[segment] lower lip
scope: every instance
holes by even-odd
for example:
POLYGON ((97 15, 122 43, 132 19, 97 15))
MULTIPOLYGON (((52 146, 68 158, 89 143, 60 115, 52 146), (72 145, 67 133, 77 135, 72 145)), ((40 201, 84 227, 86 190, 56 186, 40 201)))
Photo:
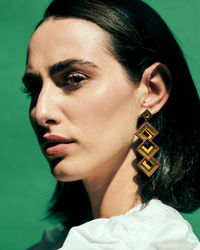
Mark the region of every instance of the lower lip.
POLYGON ((54 146, 47 148, 45 151, 48 156, 58 156, 62 154, 68 147, 69 149, 69 146, 73 143, 62 143, 58 144, 54 146))

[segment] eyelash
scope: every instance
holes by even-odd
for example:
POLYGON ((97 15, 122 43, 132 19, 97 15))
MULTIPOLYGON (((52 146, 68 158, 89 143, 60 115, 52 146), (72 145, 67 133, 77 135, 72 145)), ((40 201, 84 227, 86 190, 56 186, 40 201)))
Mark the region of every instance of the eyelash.
POLYGON ((38 97, 40 91, 40 87, 38 90, 38 87, 35 86, 34 88, 32 87, 36 84, 27 84, 30 86, 23 86, 20 90, 27 95, 28 98, 34 99, 38 97))
POLYGON ((63 87, 68 91, 72 91, 80 88, 88 78, 89 77, 80 73, 71 73, 69 74, 65 74, 63 78, 63 83, 60 85, 63 87), (71 81, 73 82, 70 82, 71 81))
MULTIPOLYGON (((64 88, 67 91, 74 91, 80 88, 89 77, 81 73, 75 72, 77 73, 73 73, 67 74, 69 73, 64 74, 64 75, 61 80, 57 81, 57 85, 60 87, 64 88), (73 82, 69 82, 72 81, 73 79, 73 82)), ((20 90, 28 96, 28 98, 35 99, 37 98, 40 92, 41 88, 42 87, 38 87, 36 83, 31 81, 27 83, 20 90)))

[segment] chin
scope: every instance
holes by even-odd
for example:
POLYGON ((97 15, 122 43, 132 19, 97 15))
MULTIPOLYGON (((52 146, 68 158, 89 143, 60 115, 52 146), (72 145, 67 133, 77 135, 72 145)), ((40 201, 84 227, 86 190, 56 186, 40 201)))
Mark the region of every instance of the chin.
POLYGON ((71 182, 79 180, 80 179, 71 176, 67 176, 63 174, 59 174, 52 172, 53 177, 58 181, 61 182, 71 182))
MULTIPOLYGON (((55 161, 50 163, 51 172, 55 179, 62 182, 70 182, 79 180, 83 178, 83 174, 81 174, 81 170, 76 168, 75 165, 71 163, 72 164, 67 163, 67 164, 61 161, 62 162, 55 162, 55 161)), ((80 164, 79 167, 80 168, 80 164)))

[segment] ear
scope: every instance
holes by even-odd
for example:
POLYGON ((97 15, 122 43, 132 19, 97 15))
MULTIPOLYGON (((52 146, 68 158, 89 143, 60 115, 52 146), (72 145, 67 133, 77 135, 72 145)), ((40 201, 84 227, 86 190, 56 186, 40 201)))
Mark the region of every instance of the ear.
POLYGON ((141 82, 140 83, 145 85, 146 89, 146 95, 144 95, 144 98, 142 104, 142 112, 146 110, 147 109, 152 113, 150 114, 155 114, 160 111, 169 98, 172 80, 171 75, 166 65, 162 64, 163 63, 156 62, 144 71, 141 82))

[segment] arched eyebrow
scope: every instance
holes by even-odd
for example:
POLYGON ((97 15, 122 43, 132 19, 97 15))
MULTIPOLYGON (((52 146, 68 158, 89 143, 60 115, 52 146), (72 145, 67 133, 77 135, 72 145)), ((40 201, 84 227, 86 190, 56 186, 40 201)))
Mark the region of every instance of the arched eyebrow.
POLYGON ((70 59, 66 60, 60 61, 59 62, 49 67, 48 72, 49 70, 49 75, 51 75, 51 76, 65 69, 71 67, 69 66, 78 65, 82 65, 87 66, 89 67, 98 69, 98 66, 95 64, 91 62, 85 60, 79 59, 70 59))
POLYGON ((27 85, 27 83, 32 81, 37 82, 41 82, 42 80, 40 75, 38 74, 37 74, 30 72, 26 72, 22 78, 22 81, 25 86, 27 85))
MULTIPOLYGON (((91 68, 95 68, 98 69, 99 67, 95 64, 92 62, 86 60, 80 59, 69 59, 61 61, 60 61, 49 67, 48 68, 49 75, 52 76, 57 73, 58 73, 63 70, 69 68, 70 66, 77 65, 82 65, 87 66, 91 68)), ((41 81, 41 77, 39 74, 31 72, 26 72, 22 78, 22 82, 25 83, 29 80, 31 79, 35 79, 36 80, 41 81)))

